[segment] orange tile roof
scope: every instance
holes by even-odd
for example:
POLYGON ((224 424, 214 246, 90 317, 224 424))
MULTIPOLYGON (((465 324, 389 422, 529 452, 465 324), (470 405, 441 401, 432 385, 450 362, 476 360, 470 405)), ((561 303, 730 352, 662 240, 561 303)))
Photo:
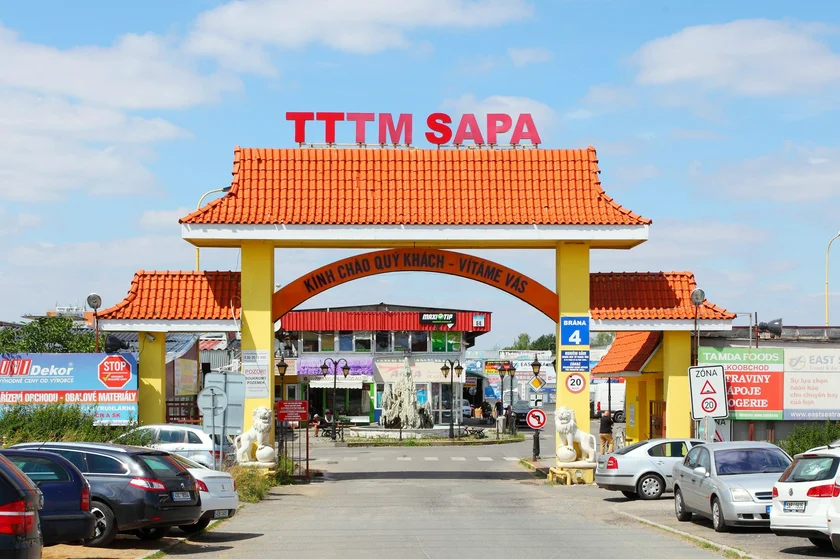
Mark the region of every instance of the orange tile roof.
POLYGON ((608 351, 591 372, 594 373, 612 373, 641 372, 641 369, 651 356, 659 345, 662 339, 662 332, 618 332, 608 351))
POLYGON ((228 320, 232 318, 231 303, 235 307, 237 319, 241 305, 240 292, 240 273, 228 271, 154 271, 148 272, 141 270, 135 274, 126 298, 116 305, 99 313, 100 319, 109 320, 228 320))
POLYGON ((181 219, 184 224, 314 225, 646 225, 652 222, 624 208, 603 192, 600 184, 598 163, 595 148, 573 150, 513 149, 436 150, 430 149, 261 149, 236 147, 234 154, 233 179, 229 193, 181 219))
MULTIPOLYGON (((590 275, 590 306, 593 319, 612 320, 693 320, 695 316, 695 308, 690 299, 691 292, 697 287, 693 272, 626 272, 624 273, 594 273, 590 275)), ((736 315, 706 301, 700 306, 698 318, 706 320, 732 320, 736 315)))

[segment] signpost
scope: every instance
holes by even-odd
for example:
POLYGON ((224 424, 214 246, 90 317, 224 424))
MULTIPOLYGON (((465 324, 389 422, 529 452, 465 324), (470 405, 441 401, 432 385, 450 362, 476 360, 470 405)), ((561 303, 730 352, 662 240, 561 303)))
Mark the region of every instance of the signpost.
POLYGON ((722 419, 727 417, 729 412, 724 369, 722 365, 688 367, 689 383, 691 398, 691 413, 694 420, 706 418, 713 419, 722 419))
POLYGON ((533 439, 532 458, 535 462, 540 456, 540 447, 539 440, 540 430, 545 426, 547 419, 546 413, 540 409, 531 409, 526 416, 526 422, 529 427, 533 429, 533 439))
MULTIPOLYGON (((209 422, 210 434, 217 435, 216 426, 220 424, 223 433, 224 429, 224 413, 228 405, 228 399, 226 394, 221 388, 210 386, 201 390, 197 396, 197 405, 203 416, 203 431, 208 432, 207 428, 209 422)), ((213 469, 216 469, 216 454, 214 451, 213 456, 213 469)), ((223 448, 223 443, 220 447, 221 451, 223 448)))

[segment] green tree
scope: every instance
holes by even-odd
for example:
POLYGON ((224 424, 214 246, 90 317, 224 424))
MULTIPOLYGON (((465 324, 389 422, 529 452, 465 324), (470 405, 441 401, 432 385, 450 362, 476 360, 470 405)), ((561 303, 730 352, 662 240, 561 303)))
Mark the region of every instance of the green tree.
POLYGON ((0 354, 29 353, 86 353, 94 351, 95 337, 93 332, 74 328, 72 320, 66 317, 42 317, 29 322, 18 327, 9 327, 0 329, 0 354))
POLYGON ((597 347, 605 347, 611 345, 615 337, 615 333, 611 332, 599 332, 590 337, 590 346, 597 347))
POLYGON ((531 341, 530 336, 526 333, 520 333, 515 340, 511 346, 503 348, 506 350, 525 350, 530 349, 531 341))
POLYGON ((544 334, 539 337, 531 343, 529 349, 540 351, 547 351, 545 350, 556 351, 556 334, 544 334))

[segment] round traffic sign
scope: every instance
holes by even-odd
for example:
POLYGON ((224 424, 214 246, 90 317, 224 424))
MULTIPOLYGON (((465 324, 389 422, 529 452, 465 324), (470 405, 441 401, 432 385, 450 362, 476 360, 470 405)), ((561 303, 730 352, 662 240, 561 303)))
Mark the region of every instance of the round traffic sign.
POLYGON ((712 413, 716 410, 717 406, 715 399, 711 398, 706 398, 701 401, 701 406, 704 412, 708 413, 712 413))
POLYGON ((529 427, 533 429, 541 429, 545 425, 547 420, 546 415, 544 411, 540 409, 531 409, 528 413, 526 417, 526 421, 529 427))
POLYGON ((583 391, 586 385, 585 379, 582 374, 577 373, 573 373, 567 377, 565 385, 568 391, 574 394, 577 394, 583 391))
POLYGON ((213 386, 208 386, 201 390, 197 396, 197 406, 203 415, 209 415, 213 416, 218 415, 224 412, 228 405, 228 401, 227 394, 221 388, 213 386))

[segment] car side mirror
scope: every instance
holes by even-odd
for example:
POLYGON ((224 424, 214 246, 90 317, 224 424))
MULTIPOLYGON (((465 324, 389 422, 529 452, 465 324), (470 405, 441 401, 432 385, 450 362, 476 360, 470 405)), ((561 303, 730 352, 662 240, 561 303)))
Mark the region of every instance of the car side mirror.
POLYGON ((710 475, 709 474, 705 467, 699 466, 693 470, 696 475, 704 477, 708 477, 710 475))

